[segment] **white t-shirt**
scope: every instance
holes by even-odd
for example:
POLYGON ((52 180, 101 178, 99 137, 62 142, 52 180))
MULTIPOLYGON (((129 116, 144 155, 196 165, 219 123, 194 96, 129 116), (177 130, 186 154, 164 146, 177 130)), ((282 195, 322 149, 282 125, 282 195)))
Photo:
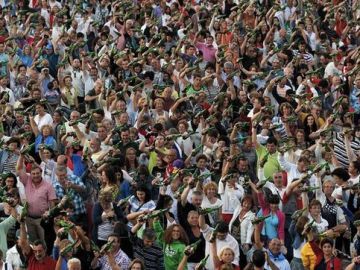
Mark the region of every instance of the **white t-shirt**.
POLYGON ((41 130, 42 126, 47 125, 48 125, 52 126, 53 124, 53 120, 50 114, 46 113, 45 114, 45 115, 41 117, 39 116, 41 115, 35 115, 34 120, 37 125, 39 130, 41 130))

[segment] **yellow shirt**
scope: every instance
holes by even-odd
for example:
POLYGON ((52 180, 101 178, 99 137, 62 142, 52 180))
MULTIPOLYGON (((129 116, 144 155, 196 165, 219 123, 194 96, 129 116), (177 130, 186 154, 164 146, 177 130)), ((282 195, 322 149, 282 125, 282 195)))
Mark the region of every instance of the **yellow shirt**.
POLYGON ((312 270, 316 269, 315 268, 317 259, 316 255, 311 247, 311 246, 308 241, 303 247, 301 250, 301 257, 304 267, 304 268, 312 270))

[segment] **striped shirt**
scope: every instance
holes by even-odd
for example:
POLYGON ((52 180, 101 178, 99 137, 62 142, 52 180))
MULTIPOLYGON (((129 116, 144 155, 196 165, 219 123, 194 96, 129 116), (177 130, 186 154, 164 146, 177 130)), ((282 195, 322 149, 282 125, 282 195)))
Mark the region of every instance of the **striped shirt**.
MULTIPOLYGON (((120 266, 122 270, 123 269, 128 269, 129 266, 131 261, 130 260, 128 256, 120 249, 119 250, 114 256, 116 264, 120 266)), ((112 270, 112 268, 109 262, 108 256, 106 255, 104 256, 102 256, 98 261, 97 267, 100 267, 101 270, 112 270)))
POLYGON ((161 247, 156 244, 154 244, 149 247, 144 246, 143 240, 139 238, 135 235, 131 233, 130 236, 131 242, 133 243, 134 253, 134 257, 140 259, 144 262, 146 270, 164 270, 164 255, 161 247))
MULTIPOLYGON (((349 160, 346 151, 344 140, 344 136, 340 133, 335 133, 334 138, 334 152, 337 159, 341 165, 342 167, 347 168, 349 165, 349 160)), ((350 145, 351 145, 351 149, 356 153, 360 151, 360 140, 357 138, 353 138, 350 145)))

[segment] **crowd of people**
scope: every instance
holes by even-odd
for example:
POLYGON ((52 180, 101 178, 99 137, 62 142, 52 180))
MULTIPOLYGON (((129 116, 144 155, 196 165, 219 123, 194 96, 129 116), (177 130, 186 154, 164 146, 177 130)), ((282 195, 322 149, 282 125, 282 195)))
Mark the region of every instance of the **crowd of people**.
POLYGON ((89 270, 238 270, 242 269, 301 270, 360 270, 360 24, 360 0, 250 0, 139 0, 68 0, 0 0, 0 39, 0 270, 89 270))

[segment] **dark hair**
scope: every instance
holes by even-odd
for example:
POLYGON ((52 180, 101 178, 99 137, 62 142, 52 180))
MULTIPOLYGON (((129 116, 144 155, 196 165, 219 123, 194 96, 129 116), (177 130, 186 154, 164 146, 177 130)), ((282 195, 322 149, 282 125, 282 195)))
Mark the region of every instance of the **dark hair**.
POLYGON ((332 248, 334 245, 334 243, 332 239, 328 238, 323 238, 325 239, 321 240, 320 244, 321 248, 326 244, 330 244, 332 248))
POLYGON ((47 250, 47 248, 46 243, 41 240, 37 239, 39 240, 35 240, 33 244, 34 246, 43 245, 41 246, 45 249, 43 250, 47 250))
POLYGON ((341 180, 345 182, 349 180, 350 176, 347 171, 343 168, 337 168, 333 170, 331 174, 332 176, 336 176, 341 179, 341 180))
POLYGON ((267 144, 274 144, 276 146, 277 145, 277 141, 276 138, 272 137, 269 137, 266 143, 267 144))
POLYGON ((114 167, 107 165, 109 166, 105 166, 105 169, 104 167, 103 171, 107 177, 109 181, 109 185, 110 184, 116 185, 117 184, 117 180, 115 176, 116 172, 114 167))
POLYGON ((349 162, 352 163, 355 168, 359 173, 360 171, 360 163, 357 159, 356 161, 349 162))
POLYGON ((156 236, 156 232, 151 228, 146 228, 143 233, 143 238, 145 238, 145 237, 150 240, 155 240, 156 236))
POLYGON ((218 232, 223 233, 227 233, 229 232, 229 228, 228 224, 223 221, 219 221, 218 226, 218 232))
MULTIPOLYGON (((139 185, 136 189, 136 193, 137 191, 144 192, 145 192, 145 202, 147 202, 151 200, 151 195, 149 189, 144 185, 139 185)), ((135 197, 138 199, 136 195, 136 194, 135 192, 135 197)))
POLYGON ((253 252, 252 261, 254 265, 254 266, 259 267, 263 267, 265 263, 266 258, 265 255, 264 251, 260 250, 256 250, 253 252))
POLYGON ((278 204, 280 203, 280 199, 278 195, 276 194, 269 194, 268 199, 268 203, 271 204, 278 204))

